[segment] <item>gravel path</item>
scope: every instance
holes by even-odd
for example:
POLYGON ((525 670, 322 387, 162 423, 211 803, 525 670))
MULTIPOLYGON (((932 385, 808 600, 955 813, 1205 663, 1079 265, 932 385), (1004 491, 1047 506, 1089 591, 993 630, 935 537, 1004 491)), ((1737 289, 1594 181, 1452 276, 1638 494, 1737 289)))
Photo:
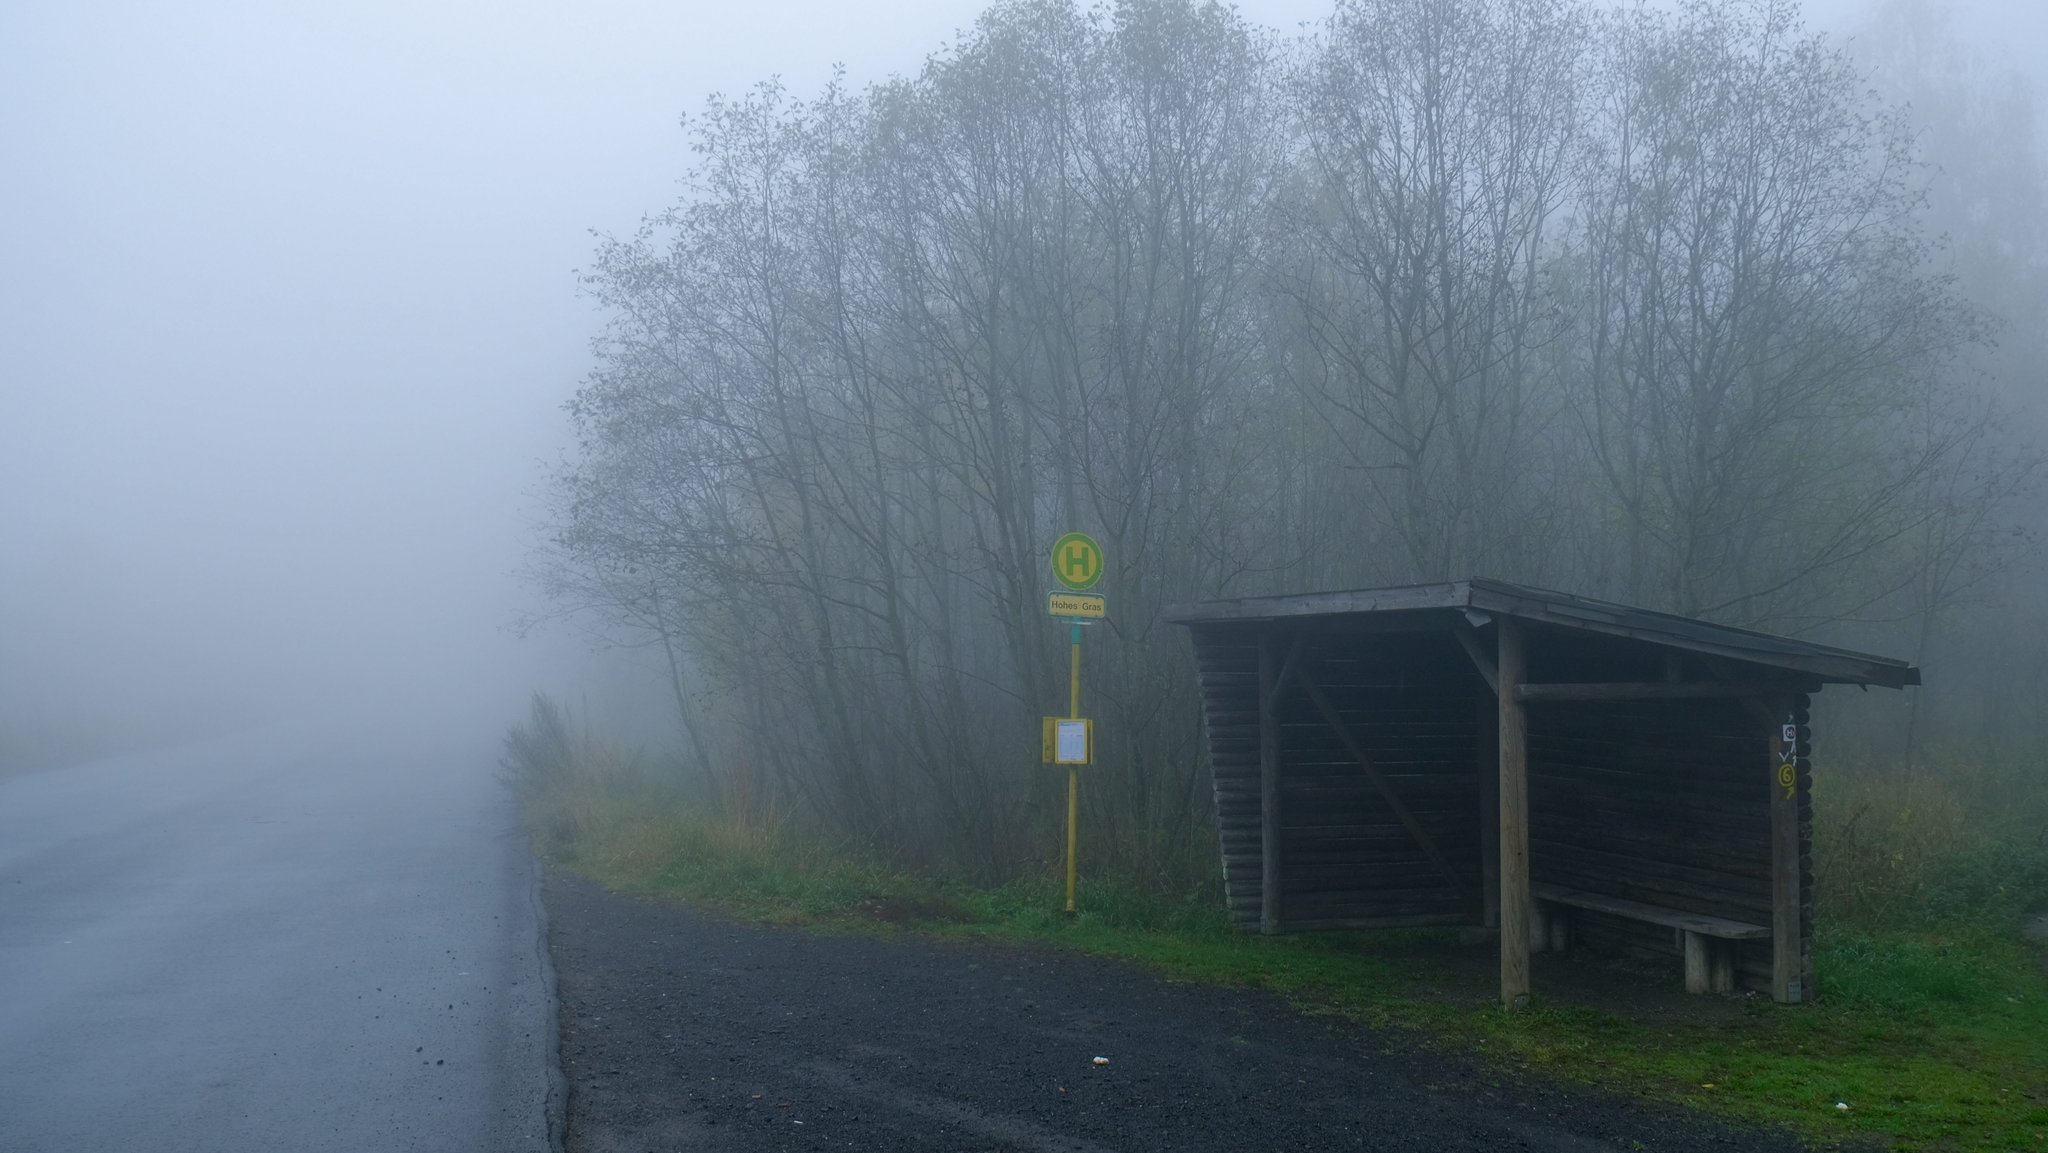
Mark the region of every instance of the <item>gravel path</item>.
POLYGON ((1508 1082, 1346 1021, 1304 1016, 1268 994, 1167 983, 1134 966, 1055 951, 742 925, 688 908, 617 896, 560 875, 547 882, 552 945, 559 972, 563 1065, 569 1084, 569 1147, 572 1153, 752 1150, 1022 1150, 1070 1153, 1151 1150, 1798 1150, 1785 1134, 1736 1129, 1677 1110, 1519 1079, 1508 1082))

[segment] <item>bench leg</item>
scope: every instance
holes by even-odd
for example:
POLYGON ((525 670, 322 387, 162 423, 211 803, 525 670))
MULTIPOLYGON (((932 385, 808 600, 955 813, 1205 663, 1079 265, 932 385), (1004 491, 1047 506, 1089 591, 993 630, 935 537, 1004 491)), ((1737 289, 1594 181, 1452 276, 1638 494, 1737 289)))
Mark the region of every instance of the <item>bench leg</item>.
POLYGON ((1547 926, 1553 911, 1545 903, 1532 898, 1529 902, 1528 931, 1529 952, 1533 954, 1544 952, 1548 946, 1549 936, 1547 926))
POLYGON ((1548 946, 1551 951, 1562 954, 1570 952, 1572 919, 1563 906, 1553 906, 1548 912, 1546 919, 1548 946))
POLYGON ((1711 964, 1711 987, 1713 992, 1726 995, 1734 993, 1734 964, 1735 946, 1733 942, 1715 939, 1712 943, 1710 958, 1711 964))
POLYGON ((1684 931, 1683 937, 1684 975, 1686 992, 1690 994, 1703 994, 1710 990, 1709 953, 1709 938, 1699 933, 1684 931))

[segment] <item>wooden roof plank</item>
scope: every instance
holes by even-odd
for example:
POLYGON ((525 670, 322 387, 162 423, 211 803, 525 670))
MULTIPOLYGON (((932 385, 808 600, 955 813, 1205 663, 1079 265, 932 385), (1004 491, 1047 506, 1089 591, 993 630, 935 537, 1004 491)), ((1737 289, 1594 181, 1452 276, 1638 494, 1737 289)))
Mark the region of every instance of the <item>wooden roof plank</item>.
POLYGON ((1668 649, 1806 673, 1827 682, 1903 687, 1920 683, 1920 672, 1908 662, 1692 618, 1486 579, 1468 581, 1232 599, 1173 606, 1166 610, 1166 619, 1204 632, 1211 626, 1276 622, 1296 618, 1346 618, 1388 629, 1452 630, 1478 617, 1503 615, 1546 627, 1620 638, 1668 649))

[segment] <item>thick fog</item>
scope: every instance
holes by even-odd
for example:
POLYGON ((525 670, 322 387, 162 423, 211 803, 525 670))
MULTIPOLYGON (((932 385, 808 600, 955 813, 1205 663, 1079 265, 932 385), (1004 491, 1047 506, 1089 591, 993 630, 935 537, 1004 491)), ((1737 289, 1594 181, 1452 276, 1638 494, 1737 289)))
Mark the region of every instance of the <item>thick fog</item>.
POLYGON ((529 600, 517 575, 533 534, 528 497, 566 434, 559 407, 585 370, 597 320, 573 274, 592 251, 591 230, 624 230, 674 198, 688 153, 677 118, 714 90, 736 91, 776 71, 809 86, 844 59, 856 77, 911 67, 972 10, 961 3, 893 6, 886 24, 848 6, 618 5, 12 5, 0 18, 0 494, 0 732, 262 710, 285 701, 388 690, 434 695, 456 688, 495 699, 562 678, 581 647, 565 635, 518 643, 506 630, 529 600))
MULTIPOLYGON (((842 61, 855 85, 913 68, 983 7, 977 0, 924 0, 908 4, 126 4, 8 5, 0 19, 0 737, 93 725, 215 724, 310 701, 452 700, 507 712, 531 685, 571 689, 596 667, 570 628, 516 638, 510 624, 542 606, 519 572, 533 542, 544 465, 568 447, 561 406, 586 372, 602 317, 577 286, 599 232, 621 233, 673 201, 690 156, 678 116, 774 74, 807 95, 842 61)), ((2048 5, 1980 0, 1955 5, 1963 38, 1996 58, 2048 60, 2048 5)), ((1321 0, 1270 0, 1242 7, 1253 20, 1282 29, 1327 13, 1321 0)), ((1817 27, 1842 28, 1867 8, 1855 0, 1828 0, 1809 9, 1817 27)))

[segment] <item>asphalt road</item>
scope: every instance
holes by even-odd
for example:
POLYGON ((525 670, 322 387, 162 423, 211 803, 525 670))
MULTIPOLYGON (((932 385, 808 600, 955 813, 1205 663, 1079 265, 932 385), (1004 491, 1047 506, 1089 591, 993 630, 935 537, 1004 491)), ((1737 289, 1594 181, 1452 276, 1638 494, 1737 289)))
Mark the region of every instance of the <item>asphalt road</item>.
POLYGON ((547 1150, 553 1015, 533 866, 497 780, 489 736, 465 746, 402 738, 345 741, 277 731, 168 752, 141 754, 0 781, 0 1151, 547 1150))

